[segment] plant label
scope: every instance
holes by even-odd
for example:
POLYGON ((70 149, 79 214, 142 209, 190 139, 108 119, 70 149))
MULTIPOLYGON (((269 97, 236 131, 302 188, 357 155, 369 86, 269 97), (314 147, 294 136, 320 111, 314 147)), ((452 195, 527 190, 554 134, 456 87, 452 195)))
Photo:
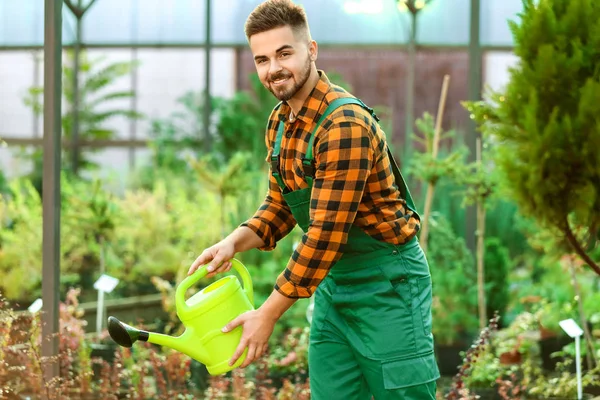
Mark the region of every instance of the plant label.
POLYGON ((559 324, 564 331, 572 338, 580 337, 584 333, 580 326, 572 319, 568 319, 566 320, 560 321, 559 324))
POLYGON ((118 279, 105 274, 103 274, 94 284, 94 288, 97 290, 102 291, 106 293, 108 293, 112 292, 118 283, 119 281, 118 279))

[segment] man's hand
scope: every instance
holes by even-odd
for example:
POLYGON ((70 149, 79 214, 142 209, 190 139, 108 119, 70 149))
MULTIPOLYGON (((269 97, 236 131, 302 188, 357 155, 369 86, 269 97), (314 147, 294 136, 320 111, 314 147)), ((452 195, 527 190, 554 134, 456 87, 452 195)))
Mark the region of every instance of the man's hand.
POLYGON ((220 242, 204 250, 193 263, 189 269, 188 275, 192 274, 200 267, 209 263, 207 267, 208 272, 207 277, 212 277, 217 274, 226 272, 230 270, 232 266, 231 260, 235 254, 235 247, 231 240, 225 239, 220 242))
POLYGON ((249 311, 240 315, 225 326, 221 331, 228 332, 239 326, 243 326, 243 332, 241 340, 235 352, 230 360, 229 365, 233 365, 241 356, 246 348, 248 348, 247 356, 240 367, 244 368, 261 357, 268 347, 268 341, 273 331, 276 320, 273 316, 267 315, 260 309, 249 311))
POLYGON ((212 277, 217 274, 229 271, 232 267, 231 260, 236 253, 245 251, 266 245, 262 239, 248 227, 239 227, 224 239, 218 243, 208 248, 201 253, 189 268, 188 275, 192 274, 200 267, 209 263, 207 267, 209 273, 206 277, 212 277))

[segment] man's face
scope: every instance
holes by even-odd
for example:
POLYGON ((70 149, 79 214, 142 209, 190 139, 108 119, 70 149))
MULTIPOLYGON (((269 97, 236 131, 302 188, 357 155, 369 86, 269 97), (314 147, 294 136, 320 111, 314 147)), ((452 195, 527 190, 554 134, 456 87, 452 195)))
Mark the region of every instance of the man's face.
POLYGON ((280 101, 289 101, 300 90, 307 81, 309 77, 312 63, 311 54, 315 54, 316 50, 315 44, 301 38, 304 35, 294 35, 293 31, 289 26, 285 26, 251 36, 249 42, 259 77, 263 85, 280 101))

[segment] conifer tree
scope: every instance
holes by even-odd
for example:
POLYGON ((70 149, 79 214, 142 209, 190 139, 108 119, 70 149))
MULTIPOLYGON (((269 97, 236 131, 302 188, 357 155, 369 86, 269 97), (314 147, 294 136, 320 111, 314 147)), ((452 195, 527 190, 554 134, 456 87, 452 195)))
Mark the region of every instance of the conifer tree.
POLYGON ((519 22, 510 22, 518 64, 511 69, 509 82, 501 92, 492 93, 489 101, 465 103, 467 108, 478 123, 483 133, 491 136, 499 150, 495 162, 503 176, 507 192, 518 204, 523 215, 531 217, 542 227, 554 233, 555 245, 568 251, 568 245, 600 276, 597 246, 600 236, 600 2, 596 0, 524 0, 519 22))

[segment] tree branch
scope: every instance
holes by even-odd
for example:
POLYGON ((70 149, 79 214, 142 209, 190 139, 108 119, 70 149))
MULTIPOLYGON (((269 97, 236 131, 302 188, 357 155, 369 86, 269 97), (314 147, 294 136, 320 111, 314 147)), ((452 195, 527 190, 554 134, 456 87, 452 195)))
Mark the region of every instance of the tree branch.
POLYGON ((594 271, 594 272, 600 276, 600 266, 594 262, 581 246, 570 227, 567 217, 565 217, 565 231, 568 241, 571 245, 575 251, 594 271))

